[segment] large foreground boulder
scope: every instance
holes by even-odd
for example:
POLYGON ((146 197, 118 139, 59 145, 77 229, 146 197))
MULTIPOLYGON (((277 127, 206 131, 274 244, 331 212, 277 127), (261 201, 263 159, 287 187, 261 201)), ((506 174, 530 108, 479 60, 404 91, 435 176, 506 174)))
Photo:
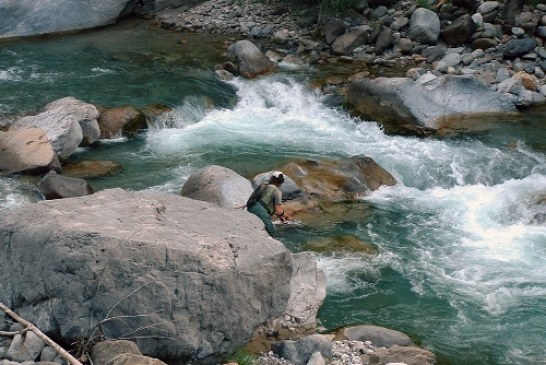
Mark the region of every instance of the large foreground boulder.
POLYGON ((492 91, 484 84, 472 77, 446 75, 439 77, 435 77, 426 82, 414 81, 408 78, 388 78, 364 79, 353 81, 349 86, 347 97, 347 102, 361 117, 378 121, 385 127, 386 131, 396 133, 403 129, 408 130, 415 129, 415 135, 420 130, 438 131, 444 129, 454 130, 463 129, 481 129, 484 118, 491 117, 513 116, 516 108, 513 102, 506 95, 492 91))
POLYGON ((249 340, 252 333, 260 324, 285 312, 290 295, 294 266, 292 255, 281 243, 268 236, 257 217, 242 211, 225 209, 213 204, 167 194, 147 192, 131 192, 112 188, 90 196, 41 202, 14 209, 0 216, 0 300, 53 337, 69 343, 87 338, 137 339, 143 354, 177 363, 182 361, 211 359, 237 349, 249 340))

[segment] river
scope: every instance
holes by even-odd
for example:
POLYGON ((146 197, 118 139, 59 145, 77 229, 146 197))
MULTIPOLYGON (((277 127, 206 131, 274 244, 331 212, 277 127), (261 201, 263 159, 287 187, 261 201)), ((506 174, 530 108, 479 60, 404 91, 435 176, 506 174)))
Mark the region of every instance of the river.
MULTIPOLYGON (((226 166, 249 178, 297 158, 341 158, 361 154, 368 155, 396 177, 398 185, 379 189, 361 201, 345 208, 347 213, 317 227, 298 225, 282 227, 280 238, 293 252, 303 249, 309 241, 348 233, 378 247, 378 255, 341 254, 316 256, 319 266, 327 274, 328 294, 319 316, 322 326, 330 330, 353 324, 376 324, 408 333, 419 345, 437 354, 440 364, 455 365, 546 364, 546 225, 539 218, 546 208, 536 202, 546 197, 546 110, 527 113, 523 119, 507 123, 487 131, 454 137, 425 139, 385 135, 375 122, 355 119, 342 110, 328 107, 323 94, 307 86, 321 71, 308 67, 299 68, 282 65, 278 73, 252 81, 237 79, 226 84, 213 78, 212 65, 223 60, 220 51, 227 41, 219 37, 177 34, 153 27, 143 21, 130 20, 111 27, 83 33, 0 42, 0 116, 8 117, 34 113, 48 102, 69 95, 99 106, 165 104, 175 107, 174 118, 130 140, 101 141, 97 146, 78 149, 73 159, 112 160, 123 164, 123 172, 114 177, 89 180, 95 190, 117 187, 133 190, 151 190, 177 194, 188 177, 199 168, 213 163, 226 166)), ((30 177, 0 177, 0 212, 41 199, 30 177)))

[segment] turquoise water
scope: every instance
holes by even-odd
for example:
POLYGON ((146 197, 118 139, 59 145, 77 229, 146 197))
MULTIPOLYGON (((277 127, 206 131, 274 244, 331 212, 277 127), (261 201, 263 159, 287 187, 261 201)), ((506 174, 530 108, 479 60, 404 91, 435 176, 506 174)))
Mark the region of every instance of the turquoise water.
MULTIPOLYGON (((319 70, 286 68, 275 75, 251 81, 237 79, 227 84, 213 79, 212 66, 221 60, 224 39, 194 38, 149 27, 144 22, 134 21, 83 34, 0 43, 0 115, 9 116, 34 112, 53 99, 70 95, 102 106, 133 105, 141 108, 151 103, 163 103, 176 107, 171 125, 156 126, 132 140, 102 141, 98 146, 78 150, 73 159, 113 160, 122 164, 125 170, 116 177, 89 180, 95 189, 118 187, 134 190, 151 190, 177 194, 188 177, 198 168, 213 163, 231 168, 248 178, 297 158, 342 158, 358 154, 369 155, 398 179, 397 186, 380 189, 359 203, 343 206, 347 214, 327 216, 319 227, 299 225, 282 227, 281 240, 294 251, 303 249, 308 241, 347 233, 378 247, 378 255, 342 254, 316 257, 328 280, 328 296, 319 314, 322 325, 329 329, 360 323, 373 323, 406 332, 422 346, 436 353, 442 364, 458 365, 469 364, 546 364, 544 333, 546 326, 546 226, 534 220, 545 208, 535 203, 546 195, 546 111, 538 111, 491 131, 444 139, 421 139, 385 135, 375 123, 357 120, 324 104, 325 97, 305 85, 319 70)), ((41 199, 30 179, 0 177, 0 211, 41 199)))

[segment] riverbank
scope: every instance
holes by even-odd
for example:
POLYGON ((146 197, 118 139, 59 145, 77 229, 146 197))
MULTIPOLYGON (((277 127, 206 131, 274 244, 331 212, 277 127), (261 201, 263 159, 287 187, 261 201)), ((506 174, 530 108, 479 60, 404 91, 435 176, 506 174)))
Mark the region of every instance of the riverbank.
POLYGON ((321 83, 324 92, 343 94, 344 90, 336 86, 358 77, 405 76, 415 79, 428 72, 433 74, 472 75, 495 91, 509 94, 518 107, 527 107, 546 103, 546 51, 543 46, 546 35, 546 4, 538 4, 534 7, 526 6, 519 13, 506 15, 505 4, 495 1, 475 2, 474 6, 458 7, 449 2, 437 8, 430 4, 429 9, 417 7, 417 2, 409 1, 392 2, 389 7, 383 5, 355 7, 342 14, 328 13, 322 14, 321 25, 317 26, 317 13, 312 9, 294 8, 281 1, 258 2, 222 0, 205 2, 188 10, 168 9, 155 14, 153 23, 174 31, 208 32, 249 39, 261 46, 268 56, 276 62, 305 63, 332 70, 332 75, 321 83), (506 17, 514 18, 510 25, 506 17))

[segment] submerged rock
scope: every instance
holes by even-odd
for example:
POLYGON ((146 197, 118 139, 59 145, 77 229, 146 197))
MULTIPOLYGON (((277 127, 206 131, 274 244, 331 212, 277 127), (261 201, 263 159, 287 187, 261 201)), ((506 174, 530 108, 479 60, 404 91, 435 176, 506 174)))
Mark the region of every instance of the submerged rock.
POLYGON ((337 252, 357 252, 367 254, 374 254, 378 252, 377 247, 363 241, 352 235, 345 234, 332 237, 326 237, 316 240, 311 241, 306 243, 305 248, 311 251, 323 254, 333 254, 337 252))
POLYGON ((383 185, 391 186, 396 184, 394 177, 380 166, 372 159, 366 156, 354 156, 345 160, 318 161, 308 160, 289 163, 280 169, 287 175, 292 178, 301 189, 312 197, 332 201, 354 200, 369 194, 369 192, 377 189, 383 185))
POLYGON ((67 163, 62 165, 63 171, 63 175, 70 177, 86 179, 87 178, 94 178, 101 177, 114 176, 120 173, 123 168, 121 164, 111 161, 82 161, 78 162, 72 163, 67 163))

